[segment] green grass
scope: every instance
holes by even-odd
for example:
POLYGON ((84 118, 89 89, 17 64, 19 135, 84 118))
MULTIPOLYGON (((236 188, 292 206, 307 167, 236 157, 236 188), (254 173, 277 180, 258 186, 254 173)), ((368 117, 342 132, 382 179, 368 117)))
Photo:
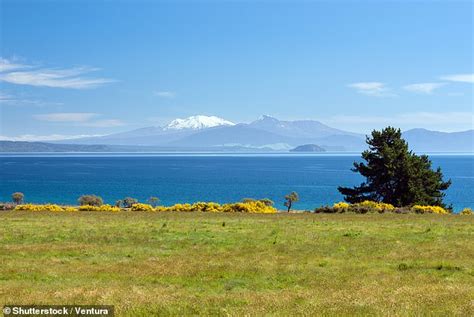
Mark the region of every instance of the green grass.
POLYGON ((56 213, 0 212, 0 304, 114 304, 119 316, 182 315, 385 315, 474 315, 474 217, 450 215, 411 215, 288 214, 266 215, 244 214, 166 213, 121 212, 117 214, 88 212, 56 213))

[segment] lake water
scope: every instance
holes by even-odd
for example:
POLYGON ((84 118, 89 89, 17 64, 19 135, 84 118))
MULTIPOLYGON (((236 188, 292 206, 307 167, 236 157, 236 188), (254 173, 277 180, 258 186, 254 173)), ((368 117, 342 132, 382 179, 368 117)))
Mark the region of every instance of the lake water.
MULTIPOLYGON (((28 202, 42 203, 51 202, 63 204, 75 204, 79 196, 85 194, 96 194, 102 197, 106 203, 112 203, 129 195, 144 202, 149 196, 158 196, 163 204, 168 205, 180 202, 213 201, 222 203, 238 201, 246 197, 263 198, 267 197, 275 201, 277 207, 282 208, 283 196, 293 190, 300 194, 300 201, 294 205, 298 209, 313 209, 318 206, 341 201, 342 197, 337 190, 337 186, 352 186, 360 183, 363 178, 350 171, 353 160, 359 160, 359 155, 221 155, 112 155, 1 155, 0 160, 0 201, 9 201, 11 193, 18 191, 23 192, 28 202)), ((466 207, 474 208, 474 155, 435 155, 431 157, 434 167, 440 166, 446 178, 451 178, 453 184, 446 193, 446 203, 452 203, 456 210, 466 207)))

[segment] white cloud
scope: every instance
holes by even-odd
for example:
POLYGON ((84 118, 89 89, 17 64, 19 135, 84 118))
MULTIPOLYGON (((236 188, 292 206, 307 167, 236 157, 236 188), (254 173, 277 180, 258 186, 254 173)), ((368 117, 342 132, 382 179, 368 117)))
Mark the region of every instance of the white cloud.
POLYGON ((155 91, 153 94, 156 96, 164 98, 168 98, 170 99, 176 97, 176 93, 175 92, 167 91, 155 91))
POLYGON ((29 68, 30 66, 17 63, 8 60, 0 57, 0 72, 4 72, 13 70, 20 69, 29 68))
POLYGON ((101 128, 118 127, 126 124, 120 120, 116 119, 96 119, 102 114, 94 113, 49 113, 47 114, 39 114, 33 116, 36 120, 60 123, 71 123, 76 126, 89 127, 101 128))
POLYGON ((458 82, 470 83, 474 83, 474 74, 455 74, 451 75, 447 75, 440 77, 443 80, 458 82))
POLYGON ((384 83, 378 82, 360 82, 356 83, 353 83, 348 85, 348 87, 355 89, 358 93, 370 96, 383 97, 394 96, 396 95, 392 93, 389 91, 391 90, 386 87, 384 83))
POLYGON ((6 82, 19 85, 26 85, 42 87, 67 88, 74 89, 83 89, 94 88, 108 83, 115 82, 115 80, 103 78, 82 77, 86 74, 98 70, 97 68, 83 67, 78 67, 66 69, 40 68, 27 65, 15 64, 5 59, 1 59, 0 64, 0 81, 6 82))
POLYGON ((432 94, 434 90, 435 90, 446 85, 446 83, 420 83, 416 84, 412 84, 404 86, 403 89, 413 92, 417 93, 428 94, 432 94))
POLYGON ((37 120, 55 122, 84 122, 89 120, 99 115, 96 113, 48 113, 50 114, 46 114, 34 115, 34 116, 37 120))
POLYGON ((45 135, 41 135, 23 134, 25 135, 13 136, 8 136, 0 135, 0 140, 13 141, 32 141, 30 142, 39 141, 46 141, 69 140, 90 137, 96 137, 103 136, 102 134, 90 135, 84 135, 86 134, 78 135, 67 135, 57 134, 45 135))

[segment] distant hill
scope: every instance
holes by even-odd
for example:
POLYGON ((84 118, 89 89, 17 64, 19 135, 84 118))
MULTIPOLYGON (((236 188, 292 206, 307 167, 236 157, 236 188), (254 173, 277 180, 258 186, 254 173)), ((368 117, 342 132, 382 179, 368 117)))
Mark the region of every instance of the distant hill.
POLYGON ((432 131, 424 129, 414 129, 403 132, 403 136, 408 143, 410 148, 418 152, 474 152, 474 130, 470 130, 459 132, 454 132, 448 133, 446 132, 432 131))
POLYGON ((201 116, 194 116, 184 119, 176 119, 164 127, 149 127, 100 137, 86 138, 66 141, 69 143, 78 144, 136 145, 145 146, 176 147, 189 149, 206 147, 210 150, 223 147, 233 147, 253 149, 263 148, 272 150, 289 150, 301 144, 319 144, 327 149, 345 151, 357 151, 365 148, 364 135, 332 128, 317 121, 306 120, 298 121, 281 121, 266 115, 248 124, 244 123, 236 124, 221 118, 201 116))
MULTIPOLYGON (((142 151, 230 151, 234 152, 259 151, 288 151, 298 146, 308 144, 314 144, 328 151, 339 151, 360 152, 366 149, 365 135, 330 127, 318 121, 310 120, 284 121, 268 116, 264 116, 250 123, 235 124, 232 122, 218 117, 201 115, 182 119, 176 119, 163 127, 147 127, 99 137, 93 137, 70 140, 43 142, 35 142, 12 144, 3 143, 1 151, 6 152, 16 151, 21 152, 66 152, 70 151, 79 152, 142 151)), ((416 152, 474 152, 474 130, 450 133, 418 129, 413 129, 404 132, 403 137, 408 141, 410 148, 416 152)))
POLYGON ((323 152, 327 151, 323 148, 315 144, 305 144, 307 145, 302 145, 290 150, 290 152, 323 152))
POLYGON ((106 152, 111 151, 110 147, 106 145, 88 145, 66 144, 56 144, 41 142, 34 142, 12 141, 0 141, 0 152, 106 152))

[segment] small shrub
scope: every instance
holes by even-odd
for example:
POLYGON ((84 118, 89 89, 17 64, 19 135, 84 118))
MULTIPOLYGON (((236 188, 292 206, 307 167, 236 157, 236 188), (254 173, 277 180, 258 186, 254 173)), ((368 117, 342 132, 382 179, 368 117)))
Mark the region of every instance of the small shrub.
POLYGON ((328 206, 321 206, 323 207, 319 207, 314 210, 315 213, 337 213, 338 211, 338 209, 328 206))
POLYGON ((337 210, 335 211, 338 212, 344 212, 348 211, 351 206, 351 205, 345 202, 338 202, 333 205, 333 209, 337 210))
POLYGON ((120 211, 120 208, 115 206, 112 206, 108 204, 104 204, 106 205, 97 206, 85 205, 79 207, 78 210, 81 211, 90 211, 109 212, 116 212, 120 211))
POLYGON ((449 214, 449 212, 445 209, 439 206, 427 206, 419 205, 415 205, 411 208, 412 212, 420 214, 430 213, 439 214, 449 214))
POLYGON ((0 203, 0 210, 2 211, 13 210, 15 209, 15 205, 11 203, 0 203))
POLYGON ((12 199, 13 203, 18 204, 22 204, 24 200, 24 194, 20 192, 16 192, 12 194, 12 199))
POLYGON ((23 205, 17 205, 14 210, 17 211, 23 211, 40 212, 44 212, 42 211, 49 212, 60 212, 65 210, 60 206, 52 204, 39 205, 29 204, 25 204, 23 205))
POLYGON ((157 197, 153 196, 151 197, 150 198, 149 196, 148 201, 152 207, 156 207, 158 203, 161 200, 157 197))
POLYGON ((151 205, 147 204, 140 203, 136 203, 132 205, 131 208, 132 211, 154 211, 154 209, 151 205))
POLYGON ((377 212, 381 213, 386 212, 391 212, 395 210, 395 208, 393 205, 381 202, 376 202, 367 200, 362 202, 354 204, 352 206, 355 210, 355 212, 359 211, 359 213, 373 212, 377 212))
POLYGON ((103 201, 101 197, 94 195, 82 195, 78 200, 79 205, 83 206, 85 205, 94 206, 98 206, 96 207, 103 205, 103 201))
POLYGON ((472 209, 470 208, 465 208, 458 214, 463 215, 473 215, 474 213, 472 209))
POLYGON ((124 207, 127 208, 131 208, 133 205, 138 203, 138 200, 134 198, 130 197, 127 197, 122 200, 122 202, 124 207))

